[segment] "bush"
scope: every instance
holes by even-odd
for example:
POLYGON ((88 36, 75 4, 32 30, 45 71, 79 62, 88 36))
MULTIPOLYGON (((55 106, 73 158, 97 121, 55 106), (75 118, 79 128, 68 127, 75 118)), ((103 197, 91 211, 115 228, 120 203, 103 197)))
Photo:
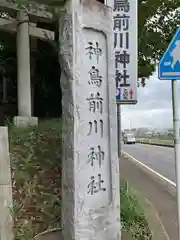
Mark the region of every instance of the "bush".
POLYGON ((152 238, 152 234, 148 226, 148 223, 142 209, 139 204, 138 200, 137 199, 128 188, 128 183, 124 181, 121 181, 121 186, 120 190, 121 196, 121 219, 122 227, 125 231, 129 231, 132 233, 132 237, 135 239, 140 240, 151 240, 152 238))
MULTIPOLYGON (((61 139, 61 124, 59 120, 41 122, 38 127, 20 128, 16 128, 12 126, 9 126, 10 149, 11 157, 13 195, 13 202, 14 206, 12 212, 15 225, 14 231, 15 235, 15 240, 30 240, 37 234, 51 228, 60 227, 61 203, 61 161, 60 157, 61 139)), ((121 219, 123 229, 131 232, 134 238, 139 240, 144 239, 150 240, 152 237, 145 217, 136 197, 129 192, 127 183, 123 181, 121 183, 121 219)))
POLYGON ((10 146, 11 159, 13 194, 13 214, 15 226, 14 233, 15 231, 15 240, 30 240, 37 234, 52 227, 60 227, 61 204, 60 200, 61 190, 61 163, 60 159, 61 137, 61 125, 60 120, 55 120, 53 121, 48 121, 41 123, 36 127, 29 127, 26 129, 17 128, 10 126, 9 130, 10 146))

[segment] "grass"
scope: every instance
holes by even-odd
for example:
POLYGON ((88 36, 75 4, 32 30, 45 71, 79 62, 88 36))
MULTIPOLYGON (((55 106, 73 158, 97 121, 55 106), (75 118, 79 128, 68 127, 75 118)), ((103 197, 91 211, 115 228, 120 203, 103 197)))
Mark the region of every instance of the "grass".
POLYGON ((123 230, 131 232, 133 239, 140 240, 151 240, 152 238, 152 234, 150 229, 149 228, 148 223, 143 210, 141 207, 137 198, 133 193, 133 191, 128 187, 128 183, 124 181, 121 181, 121 218, 122 226, 123 230))
POLYGON ((162 135, 160 136, 151 136, 153 137, 146 136, 140 137, 148 140, 150 139, 155 140, 172 140, 175 138, 173 136, 169 135, 162 135))
POLYGON ((60 202, 61 194, 61 161, 60 157, 61 139, 61 125, 60 120, 54 120, 52 121, 47 121, 40 123, 38 127, 30 127, 26 129, 21 129, 10 126, 9 129, 10 147, 12 174, 13 196, 13 214, 15 226, 14 230, 15 236, 15 240, 28 240, 33 238, 37 234, 52 227, 60 227, 61 200, 60 202))
MULTIPOLYGON (((52 120, 50 121, 43 121, 36 127, 30 127, 26 129, 17 128, 13 126, 9 126, 10 149, 11 157, 13 196, 13 210, 12 212, 15 226, 14 228, 15 240, 30 240, 39 233, 51 228, 60 227, 61 219, 61 166, 61 136, 62 132, 60 120, 52 120)), ((145 239, 151 240, 151 234, 146 219, 137 199, 129 190, 126 182, 121 182, 121 217, 123 229, 132 233, 133 238, 138 240, 145 239)))
POLYGON ((143 142, 141 138, 141 141, 138 140, 140 139, 137 139, 137 142, 139 142, 146 144, 148 144, 159 145, 172 147, 171 146, 173 147, 174 145, 174 139, 171 137, 170 136, 168 140, 166 137, 166 139, 162 137, 161 138, 154 137, 150 138, 143 138, 143 142))
POLYGON ((170 135, 166 135, 162 136, 156 137, 157 139, 162 140, 173 140, 174 138, 174 136, 170 135))

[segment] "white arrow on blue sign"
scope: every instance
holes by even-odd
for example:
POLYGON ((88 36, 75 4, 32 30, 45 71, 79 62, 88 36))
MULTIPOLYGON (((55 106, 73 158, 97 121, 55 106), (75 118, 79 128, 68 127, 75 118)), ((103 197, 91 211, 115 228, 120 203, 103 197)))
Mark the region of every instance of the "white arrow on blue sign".
POLYGON ((160 80, 171 80, 173 79, 180 80, 180 26, 177 31, 169 45, 167 49, 164 53, 159 63, 159 76, 158 76, 160 80))

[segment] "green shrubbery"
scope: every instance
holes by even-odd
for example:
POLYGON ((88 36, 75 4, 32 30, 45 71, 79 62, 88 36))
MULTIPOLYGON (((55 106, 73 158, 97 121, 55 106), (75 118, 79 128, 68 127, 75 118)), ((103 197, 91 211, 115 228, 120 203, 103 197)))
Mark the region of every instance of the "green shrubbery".
MULTIPOLYGON (((61 157, 61 125, 60 120, 51 120, 40 123, 38 127, 30 127, 26 129, 20 129, 10 126, 9 131, 11 159, 12 172, 13 194, 13 201, 14 205, 13 214, 15 226, 14 230, 15 234, 15 240, 30 240, 37 234, 49 228, 60 227, 61 203, 61 157)), ((121 219, 123 229, 131 232, 133 237, 138 240, 145 239, 151 239, 151 234, 144 214, 136 198, 128 189, 127 183, 123 181, 121 184, 121 219)))
POLYGON ((126 231, 130 231, 132 235, 133 238, 139 240, 151 240, 152 238, 152 234, 150 229, 149 229, 147 220, 141 207, 135 195, 129 190, 127 182, 123 181, 121 181, 121 190, 120 188, 121 196, 121 216, 122 228, 126 231))
POLYGON ((61 143, 61 125, 60 120, 55 121, 45 122, 41 123, 38 127, 30 127, 26 129, 19 129, 9 126, 10 149, 11 157, 13 191, 13 201, 14 205, 13 214, 15 226, 14 230, 15 234, 15 240, 29 240, 37 234, 51 227, 60 227, 61 203, 60 201, 61 197, 61 161, 60 157, 61 143))

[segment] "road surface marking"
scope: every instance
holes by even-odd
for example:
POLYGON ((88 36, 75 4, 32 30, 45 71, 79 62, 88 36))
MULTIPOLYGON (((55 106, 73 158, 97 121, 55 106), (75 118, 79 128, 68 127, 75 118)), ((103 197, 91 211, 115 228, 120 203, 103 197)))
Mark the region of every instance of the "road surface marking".
POLYGON ((158 220, 161 226, 164 233, 164 235, 165 235, 167 240, 170 240, 170 238, 161 220, 158 213, 157 212, 157 211, 154 205, 145 197, 145 201, 146 200, 149 205, 150 203, 150 205, 153 209, 156 215, 156 217, 158 220))
POLYGON ((175 187, 176 187, 176 183, 170 180, 164 176, 152 169, 138 160, 131 155, 123 151, 121 152, 130 158, 134 161, 148 170, 163 180, 175 187))
MULTIPOLYGON (((160 174, 146 165, 141 162, 135 158, 131 155, 123 151, 121 152, 126 155, 126 156, 130 158, 134 161, 148 170, 154 174, 159 177, 163 180, 167 182, 175 187, 176 187, 176 184, 175 183, 164 176, 160 174)), ((151 206, 155 211, 157 219, 159 220, 159 222, 161 225, 167 240, 170 240, 170 238, 163 224, 163 223, 160 218, 154 205, 145 197, 145 199, 151 206)))

